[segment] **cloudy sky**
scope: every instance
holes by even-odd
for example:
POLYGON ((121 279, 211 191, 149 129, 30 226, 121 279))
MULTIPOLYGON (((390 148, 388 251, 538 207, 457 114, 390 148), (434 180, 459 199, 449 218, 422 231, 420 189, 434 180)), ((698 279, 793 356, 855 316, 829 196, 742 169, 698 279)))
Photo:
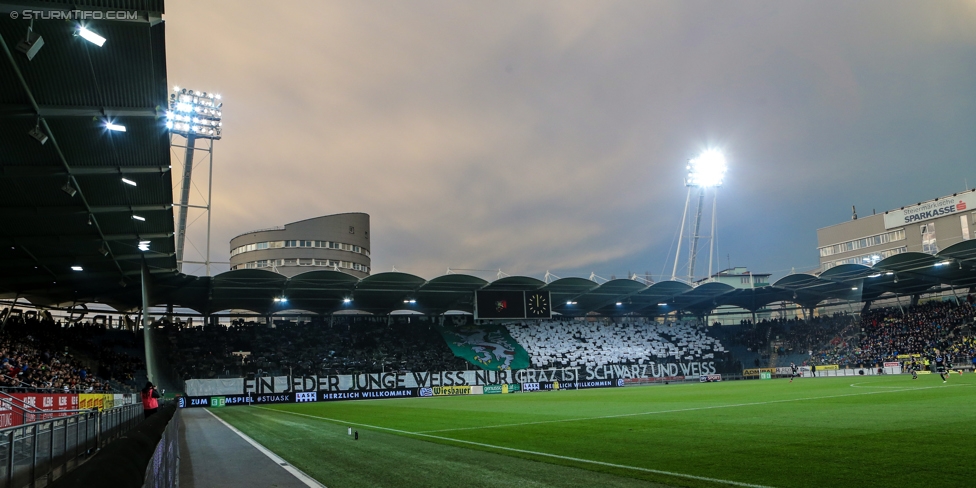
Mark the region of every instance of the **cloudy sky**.
MULTIPOLYGON (((229 239, 239 233, 326 214, 359 211, 371 214, 373 272, 396 269, 432 278, 452 269, 500 269, 509 274, 624 277, 630 272, 670 276, 676 236, 686 195, 683 180, 685 163, 706 148, 722 148, 731 168, 719 195, 718 252, 722 263, 780 275, 817 266, 816 229, 849 219, 853 204, 863 216, 976 186, 976 1, 666 1, 344 1, 274 2, 169 0, 166 8, 169 83, 224 95, 224 135, 215 152, 213 232, 214 260, 227 261, 229 239)), ((192 225, 194 245, 202 247, 205 218, 192 225)))

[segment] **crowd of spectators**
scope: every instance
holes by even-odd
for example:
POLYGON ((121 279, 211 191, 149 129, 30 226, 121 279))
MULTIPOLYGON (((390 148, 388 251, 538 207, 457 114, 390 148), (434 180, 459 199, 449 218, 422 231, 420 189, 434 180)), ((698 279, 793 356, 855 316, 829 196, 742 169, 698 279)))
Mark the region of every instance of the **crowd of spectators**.
POLYGON ((273 327, 262 324, 236 322, 229 326, 211 325, 200 327, 186 327, 176 324, 164 324, 159 330, 170 346, 168 358, 183 379, 195 378, 236 377, 261 373, 265 375, 307 375, 373 373, 388 371, 445 371, 471 369, 470 364, 454 355, 432 322, 412 317, 393 317, 391 322, 384 318, 368 316, 336 316, 331 320, 308 322, 278 322, 273 327))
POLYGON ((967 302, 957 304, 953 301, 932 301, 902 310, 899 306, 873 309, 863 314, 854 333, 848 337, 838 337, 815 350, 810 362, 814 364, 835 364, 843 366, 873 366, 889 361, 899 361, 898 356, 917 355, 924 357, 934 356, 936 350, 960 356, 953 362, 966 361, 974 352, 971 346, 971 325, 976 314, 976 308, 967 302))
POLYGON ((62 392, 100 392, 119 391, 125 381, 134 380, 134 372, 143 366, 141 361, 133 356, 115 351, 111 343, 99 344, 97 338, 106 332, 104 328, 85 323, 66 326, 52 320, 11 316, 0 334, 0 386, 8 391, 30 391, 39 389, 62 392), (87 357, 87 361, 69 351, 70 350, 87 357), (112 378, 119 383, 111 383, 112 378))

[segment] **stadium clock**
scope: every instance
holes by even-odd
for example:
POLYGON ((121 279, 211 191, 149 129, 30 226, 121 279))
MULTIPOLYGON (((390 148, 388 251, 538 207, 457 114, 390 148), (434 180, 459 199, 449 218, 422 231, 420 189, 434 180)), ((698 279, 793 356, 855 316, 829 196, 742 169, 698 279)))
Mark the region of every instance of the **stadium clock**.
POLYGON ((531 292, 526 294, 527 316, 530 317, 543 317, 548 318, 551 316, 551 312, 548 293, 540 292, 531 292))

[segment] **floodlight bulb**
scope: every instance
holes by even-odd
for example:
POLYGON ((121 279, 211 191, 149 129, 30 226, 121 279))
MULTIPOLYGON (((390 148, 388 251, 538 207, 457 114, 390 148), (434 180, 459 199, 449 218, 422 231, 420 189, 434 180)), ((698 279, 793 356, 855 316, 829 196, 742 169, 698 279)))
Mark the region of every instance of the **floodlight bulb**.
POLYGON ((132 186, 137 186, 137 184, 135 181, 127 179, 128 178, 121 178, 121 181, 126 184, 132 186))
POLYGON ((77 34, 81 37, 90 42, 100 47, 105 43, 106 39, 103 37, 91 31, 84 27, 79 27, 77 34))
POLYGON ((726 160, 723 154, 717 150, 711 149, 705 151, 696 158, 689 161, 688 168, 688 176, 686 182, 687 186, 704 188, 709 187, 717 187, 722 185, 727 168, 726 160))
POLYGON ((74 271, 83 271, 83 268, 80 266, 71 266, 71 269, 74 271))
POLYGON ((109 122, 106 122, 105 127, 107 129, 113 131, 122 132, 126 132, 126 128, 125 126, 109 122))

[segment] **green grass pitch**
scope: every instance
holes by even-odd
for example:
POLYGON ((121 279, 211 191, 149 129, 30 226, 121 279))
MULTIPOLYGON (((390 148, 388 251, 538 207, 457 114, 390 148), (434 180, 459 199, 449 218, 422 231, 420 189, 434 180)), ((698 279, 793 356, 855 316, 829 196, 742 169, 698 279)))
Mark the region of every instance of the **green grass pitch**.
POLYGON ((976 485, 976 374, 954 375, 944 385, 938 375, 862 377, 730 382, 474 396, 257 406, 217 409, 213 412, 330 488, 368 486, 493 486, 675 486, 870 487, 929 486, 963 487, 976 485), (346 434, 348 426, 361 433, 358 442, 346 434))

